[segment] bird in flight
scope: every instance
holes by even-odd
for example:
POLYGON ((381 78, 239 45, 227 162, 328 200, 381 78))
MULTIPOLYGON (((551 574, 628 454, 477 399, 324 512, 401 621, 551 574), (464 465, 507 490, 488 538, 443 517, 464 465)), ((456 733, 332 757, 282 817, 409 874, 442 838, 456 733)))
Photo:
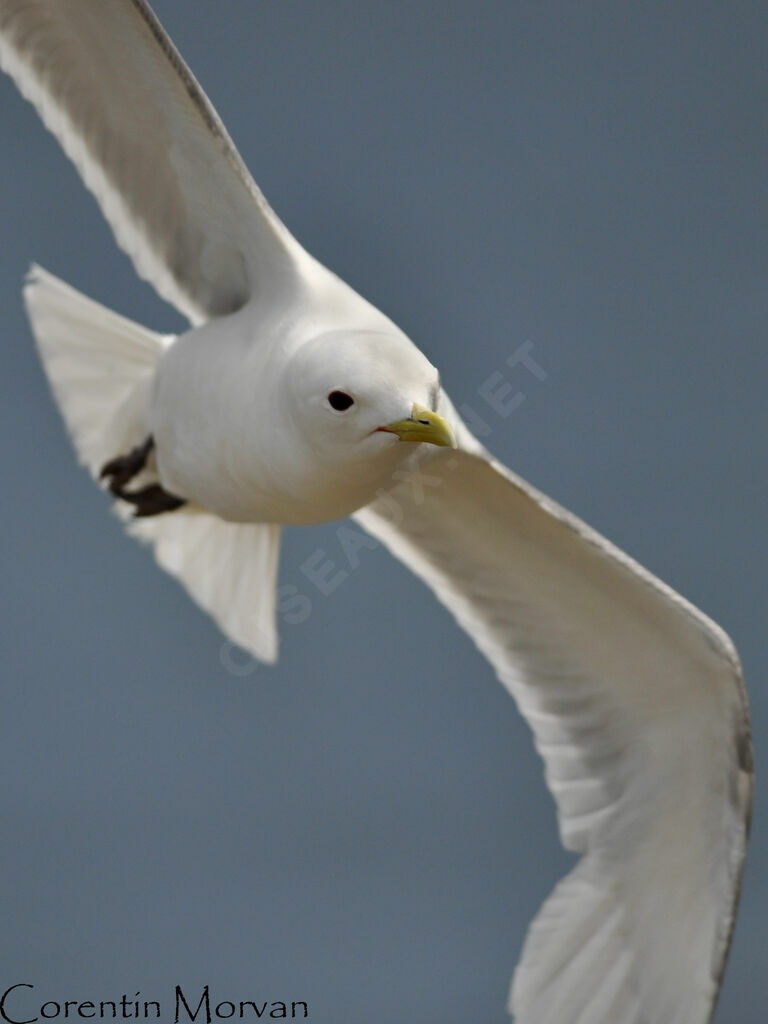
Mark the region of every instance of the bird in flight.
POLYGON ((428 584, 482 651, 530 724, 556 805, 562 843, 581 858, 554 890, 531 924, 511 988, 509 1009, 519 1024, 707 1024, 714 1012, 735 920, 751 808, 752 763, 748 708, 738 657, 730 640, 716 624, 597 533, 496 461, 463 424, 427 358, 392 322, 308 254, 270 209, 207 98, 145 0, 0 0, 0 61, 75 164, 140 276, 188 319, 191 328, 175 337, 154 333, 112 312, 33 265, 23 295, 45 369, 80 459, 111 492, 129 530, 153 547, 158 563, 177 578, 231 639, 265 662, 277 657, 276 582, 281 525, 314 523, 350 515, 428 584), (429 487, 413 487, 412 474, 429 475, 429 487))

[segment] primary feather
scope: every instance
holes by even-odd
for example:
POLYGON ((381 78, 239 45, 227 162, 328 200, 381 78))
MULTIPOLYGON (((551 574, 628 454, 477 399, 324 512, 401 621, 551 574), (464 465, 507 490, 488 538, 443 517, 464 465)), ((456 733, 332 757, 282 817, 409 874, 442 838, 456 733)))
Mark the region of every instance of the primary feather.
POLYGON ((431 485, 416 492, 406 480, 355 517, 432 588, 487 657, 531 726, 556 805, 563 844, 584 856, 548 899, 531 927, 513 983, 509 1006, 520 1024, 703 1024, 713 1012, 735 916, 751 806, 752 764, 747 704, 736 651, 720 628, 599 535, 494 461, 466 431, 458 453, 438 453, 423 461, 431 485))
POLYGON ((0 4, 0 64, 15 80, 77 168, 140 276, 194 323, 238 309, 255 294, 268 290, 278 278, 295 273, 296 264, 309 259, 267 205, 214 109, 144 0, 3 0, 0 4))

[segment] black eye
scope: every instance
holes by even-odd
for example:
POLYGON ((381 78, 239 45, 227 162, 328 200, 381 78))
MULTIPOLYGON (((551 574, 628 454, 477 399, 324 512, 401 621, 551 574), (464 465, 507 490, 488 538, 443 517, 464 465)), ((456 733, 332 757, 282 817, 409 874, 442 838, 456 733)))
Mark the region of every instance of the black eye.
POLYGON ((351 407, 354 403, 354 399, 346 393, 341 391, 335 390, 328 395, 328 401, 331 407, 337 411, 345 411, 351 407))

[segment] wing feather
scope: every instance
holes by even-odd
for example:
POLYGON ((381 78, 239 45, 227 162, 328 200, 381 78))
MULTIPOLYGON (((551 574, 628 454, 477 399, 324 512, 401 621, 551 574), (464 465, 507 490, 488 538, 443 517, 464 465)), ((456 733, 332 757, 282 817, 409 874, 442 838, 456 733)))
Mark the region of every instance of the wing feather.
POLYGON ((556 888, 532 924, 513 983, 510 1005, 518 1024, 704 1024, 712 1015, 735 918, 751 806, 752 768, 748 710, 738 659, 730 640, 714 623, 591 529, 495 462, 460 424, 461 451, 429 453, 428 474, 439 485, 415 489, 405 479, 356 518, 432 588, 489 659, 530 724, 556 802, 562 843, 583 855, 575 869, 556 888))
POLYGON ((145 0, 0 0, 0 66, 12 76, 71 158, 140 275, 194 323, 234 311, 258 293, 285 285, 308 257, 269 208, 216 113, 145 0))

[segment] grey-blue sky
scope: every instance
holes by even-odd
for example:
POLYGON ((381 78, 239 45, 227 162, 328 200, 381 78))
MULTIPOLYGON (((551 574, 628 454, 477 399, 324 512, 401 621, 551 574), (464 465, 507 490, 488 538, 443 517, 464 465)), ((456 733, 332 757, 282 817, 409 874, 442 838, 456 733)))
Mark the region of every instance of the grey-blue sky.
MULTIPOLYGON (((335 525, 287 533, 282 576, 312 599, 312 614, 301 624, 284 623, 279 667, 237 678, 222 665, 220 635, 120 529, 74 459, 42 379, 22 312, 18 282, 32 258, 113 307, 151 326, 174 330, 180 320, 134 276, 73 170, 7 79, 0 82, 3 347, 0 403, 3 488, 3 895, 2 979, 33 981, 43 998, 107 998, 125 991, 168 1002, 173 984, 211 985, 221 997, 307 998, 318 1023, 502 1020, 507 984, 528 920, 569 861, 558 847, 553 810, 525 727, 489 669, 424 589, 381 551, 361 551, 361 566, 324 599, 299 567, 319 547, 344 567, 335 525)), ((548 379, 514 378, 527 398, 507 420, 488 414, 493 452, 617 542, 725 625, 740 648, 751 693, 759 771, 768 715, 764 686, 767 256, 764 10, 761 4, 679 4, 429 3, 157 0, 155 8, 221 114, 268 199, 302 242, 404 327, 437 365, 453 398, 485 413, 479 387, 528 338, 548 379)), ((759 807, 733 953, 717 1020, 759 1024, 768 993, 762 962, 768 841, 759 807)))

